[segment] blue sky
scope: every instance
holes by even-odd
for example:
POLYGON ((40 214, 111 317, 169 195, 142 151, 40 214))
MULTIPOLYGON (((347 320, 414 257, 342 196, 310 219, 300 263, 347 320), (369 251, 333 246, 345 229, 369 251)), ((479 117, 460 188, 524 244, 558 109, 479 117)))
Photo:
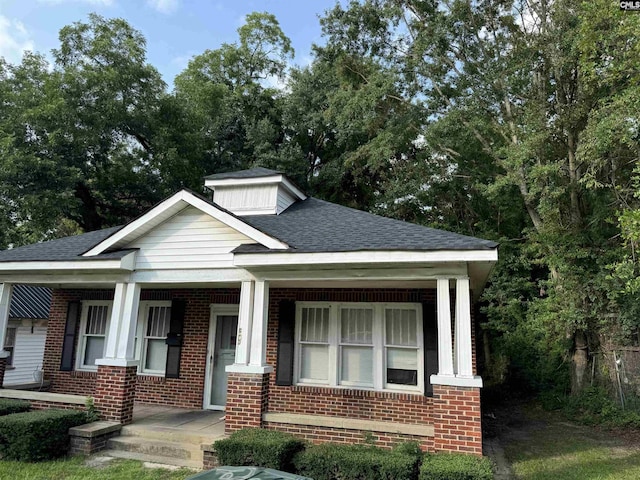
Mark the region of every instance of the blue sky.
POLYGON ((255 11, 268 11, 276 16, 284 32, 291 40, 296 53, 295 62, 300 65, 308 64, 311 57, 311 44, 322 42, 318 15, 335 5, 335 0, 0 0, 0 54, 13 64, 19 61, 24 50, 33 50, 47 54, 58 45, 58 32, 65 25, 81 20, 85 20, 91 11, 107 17, 120 17, 125 19, 135 28, 142 32, 147 40, 148 59, 162 74, 166 82, 171 85, 176 74, 183 70, 192 56, 236 40, 236 29, 241 25, 246 14, 255 11))

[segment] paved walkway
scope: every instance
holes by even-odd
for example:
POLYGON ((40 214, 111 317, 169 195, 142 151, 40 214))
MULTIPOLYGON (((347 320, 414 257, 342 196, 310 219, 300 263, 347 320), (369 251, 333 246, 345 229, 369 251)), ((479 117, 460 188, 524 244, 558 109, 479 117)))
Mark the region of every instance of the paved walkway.
POLYGON ((174 429, 186 433, 200 434, 223 437, 224 433, 224 412, 220 411, 200 410, 196 410, 173 407, 139 404, 134 404, 133 421, 132 426, 139 427, 147 427, 152 430, 165 429, 174 429))

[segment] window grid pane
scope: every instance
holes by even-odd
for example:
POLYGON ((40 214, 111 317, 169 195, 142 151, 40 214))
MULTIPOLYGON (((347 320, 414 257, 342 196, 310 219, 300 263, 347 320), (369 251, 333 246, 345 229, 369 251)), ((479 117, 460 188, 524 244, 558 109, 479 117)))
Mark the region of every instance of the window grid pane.
POLYGON ((417 347, 417 324, 416 311, 413 309, 408 309, 388 308, 385 310, 386 324, 386 344, 396 346, 417 347))
POLYGON ((149 308, 147 327, 146 338, 165 339, 170 327, 170 311, 171 307, 167 306, 155 306, 149 308))
POLYGON ((373 310, 365 308, 341 308, 341 344, 353 344, 372 345, 373 316, 373 310))
POLYGON ((106 333, 106 329, 108 318, 107 314, 108 312, 108 306, 104 305, 92 305, 88 307, 86 330, 86 335, 93 335, 104 336, 106 333))
POLYGON ((309 307, 309 308, 302 308, 301 317, 301 334, 300 341, 303 342, 324 343, 328 343, 329 317, 329 308, 322 307, 318 308, 309 307))

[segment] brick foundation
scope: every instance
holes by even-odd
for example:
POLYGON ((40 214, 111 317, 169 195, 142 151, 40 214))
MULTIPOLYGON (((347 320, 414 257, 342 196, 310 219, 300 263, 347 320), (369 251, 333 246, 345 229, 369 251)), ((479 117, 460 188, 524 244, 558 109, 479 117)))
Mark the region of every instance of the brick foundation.
POLYGON ((434 406, 433 410, 434 428, 434 451, 471 453, 477 455, 482 455, 481 411, 480 406, 480 389, 472 387, 459 387, 434 385, 434 406))
POLYGON ((69 455, 90 455, 105 449, 109 439, 120 435, 121 425, 114 422, 95 422, 75 427, 69 429, 70 442, 69 455))
MULTIPOLYGON (((4 387, 3 386, 4 377, 6 369, 6 358, 0 358, 0 388, 4 387)), ((1 348, 0 350, 1 352, 1 348)))
POLYGON ((137 366, 127 367, 105 366, 101 364, 98 368, 94 398, 96 408, 102 419, 107 420, 115 421, 125 425, 132 422, 136 380, 137 366))
POLYGON ((259 428, 262 426, 262 413, 267 411, 267 404, 269 388, 269 374, 258 374, 228 373, 228 379, 227 398, 225 418, 225 433, 229 434, 237 430, 250 427, 259 428))

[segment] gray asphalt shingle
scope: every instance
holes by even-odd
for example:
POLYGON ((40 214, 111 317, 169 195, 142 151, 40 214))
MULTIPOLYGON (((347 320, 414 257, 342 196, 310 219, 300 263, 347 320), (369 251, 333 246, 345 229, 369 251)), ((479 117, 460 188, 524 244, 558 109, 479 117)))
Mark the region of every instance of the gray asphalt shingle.
MULTIPOLYGON (((494 248, 498 245, 494 242, 409 223, 376 215, 310 197, 305 200, 297 202, 279 215, 261 215, 240 217, 243 221, 285 242, 297 252, 335 252, 373 250, 484 250, 494 248)), ((243 245, 234 250, 238 252, 265 252, 264 248, 254 245, 243 245)))
POLYGON ((206 179, 213 180, 232 179, 236 179, 257 178, 262 177, 282 174, 282 172, 269 169, 262 167, 257 167, 255 168, 231 172, 219 173, 214 174, 204 177, 206 179))

